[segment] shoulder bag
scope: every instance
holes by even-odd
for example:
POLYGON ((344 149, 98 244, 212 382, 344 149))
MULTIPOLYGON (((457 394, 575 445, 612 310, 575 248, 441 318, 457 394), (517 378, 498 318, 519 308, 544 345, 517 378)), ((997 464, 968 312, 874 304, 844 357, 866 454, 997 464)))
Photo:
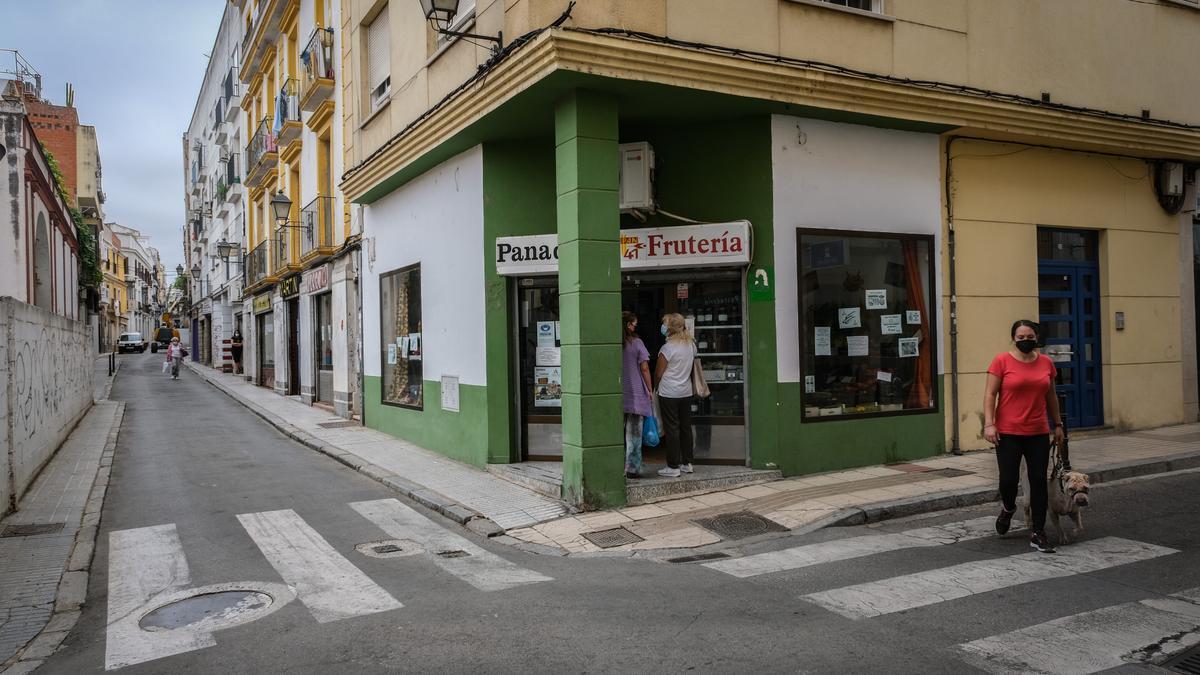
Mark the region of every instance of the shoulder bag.
POLYGON ((693 342, 696 355, 693 359, 691 378, 693 394, 700 398, 706 398, 710 396, 711 392, 703 373, 703 368, 698 353, 698 349, 693 342))

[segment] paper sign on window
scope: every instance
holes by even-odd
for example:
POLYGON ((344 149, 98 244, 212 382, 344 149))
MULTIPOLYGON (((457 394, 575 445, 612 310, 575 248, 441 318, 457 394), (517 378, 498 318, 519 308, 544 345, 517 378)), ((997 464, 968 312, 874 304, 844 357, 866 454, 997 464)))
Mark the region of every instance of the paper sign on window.
POLYGON ((883 310, 887 309, 887 289, 870 289, 865 291, 865 305, 867 310, 883 310))
POLYGON ((881 315, 880 319, 881 323, 881 334, 898 334, 902 333, 902 325, 901 321, 902 317, 900 314, 895 314, 891 315, 881 315))
POLYGON ((861 327, 861 312, 859 307, 852 307, 850 308, 840 308, 838 311, 838 327, 842 329, 857 328, 861 327))
POLYGON ((898 347, 899 357, 906 358, 916 357, 919 353, 918 338, 900 338, 898 341, 898 347))
POLYGON ((817 356, 831 356, 831 330, 829 326, 821 327, 819 326, 814 328, 814 354, 817 356))
POLYGON ((805 393, 815 393, 815 376, 807 375, 805 378, 805 393))
POLYGON ((905 314, 906 316, 906 323, 910 325, 917 325, 921 324, 921 312, 918 310, 907 310, 905 314))
POLYGON ((869 336, 847 336, 847 342, 848 356, 865 356, 869 355, 869 336))

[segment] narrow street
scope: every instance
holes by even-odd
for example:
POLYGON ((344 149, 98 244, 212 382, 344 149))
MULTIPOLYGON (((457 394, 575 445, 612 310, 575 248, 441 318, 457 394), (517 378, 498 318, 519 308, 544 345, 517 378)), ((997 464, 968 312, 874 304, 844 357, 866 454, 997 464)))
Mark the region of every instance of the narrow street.
POLYGON ((150 354, 126 356, 110 397, 127 402, 84 615, 62 648, 39 673, 124 672, 546 672, 855 672, 1094 671, 1119 666, 1136 649, 1200 628, 1200 522, 1200 473, 1187 473, 1096 488, 1083 540, 1052 557, 1030 553, 1022 530, 1002 539, 990 534, 990 506, 864 527, 823 529, 808 535, 753 540, 711 562, 674 564, 627 558, 537 556, 493 543, 399 498, 388 489, 286 438, 189 371, 174 382, 160 372, 161 358, 150 354), (282 606, 240 626, 154 630, 197 620, 182 614, 140 618, 163 601, 140 607, 137 599, 168 589, 216 589, 263 589, 282 606), (354 547, 381 540, 404 540, 391 558, 365 556, 354 547))

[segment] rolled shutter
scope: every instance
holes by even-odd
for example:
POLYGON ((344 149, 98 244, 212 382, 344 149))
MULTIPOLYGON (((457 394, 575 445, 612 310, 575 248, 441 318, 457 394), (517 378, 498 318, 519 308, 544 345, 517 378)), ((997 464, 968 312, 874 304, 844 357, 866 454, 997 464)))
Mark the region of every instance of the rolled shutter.
POLYGON ((390 58, 388 16, 388 9, 386 5, 369 26, 367 32, 367 77, 370 90, 374 91, 390 74, 390 58))

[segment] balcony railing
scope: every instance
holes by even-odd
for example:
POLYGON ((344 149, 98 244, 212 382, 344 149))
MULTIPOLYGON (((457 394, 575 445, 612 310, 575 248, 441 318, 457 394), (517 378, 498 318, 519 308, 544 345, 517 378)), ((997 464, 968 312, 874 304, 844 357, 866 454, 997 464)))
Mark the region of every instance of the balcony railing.
POLYGON ((297 81, 293 78, 289 78, 284 83, 275 99, 275 120, 274 131, 277 137, 279 146, 286 146, 300 136, 302 127, 301 123, 297 81))
POLYGON ((277 140, 275 134, 272 130, 270 118, 264 118, 259 125, 247 148, 248 164, 249 169, 248 180, 251 184, 256 180, 264 176, 267 170, 275 166, 277 162, 277 140))
POLYGON ((333 248, 332 221, 333 197, 321 196, 316 198, 301 210, 301 258, 306 257, 314 253, 321 253, 323 249, 329 249, 333 248))
POLYGON ((264 241, 252 249, 246 256, 244 275, 244 287, 249 288, 265 280, 268 275, 268 257, 270 242, 264 241))
POLYGON ((290 257, 291 239, 291 228, 277 227, 275 233, 272 249, 272 268, 271 275, 276 276, 286 269, 292 261, 290 257))
POLYGON ((237 66, 232 66, 223 81, 222 98, 227 107, 226 110, 226 117, 233 117, 228 111, 228 109, 240 105, 242 97, 242 84, 239 78, 237 66))
POLYGON ((333 62, 334 36, 333 29, 317 27, 314 31, 300 57, 302 62, 301 83, 300 89, 302 110, 309 112, 314 111, 323 101, 328 100, 335 86, 335 72, 333 62))

